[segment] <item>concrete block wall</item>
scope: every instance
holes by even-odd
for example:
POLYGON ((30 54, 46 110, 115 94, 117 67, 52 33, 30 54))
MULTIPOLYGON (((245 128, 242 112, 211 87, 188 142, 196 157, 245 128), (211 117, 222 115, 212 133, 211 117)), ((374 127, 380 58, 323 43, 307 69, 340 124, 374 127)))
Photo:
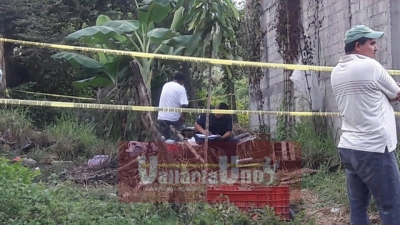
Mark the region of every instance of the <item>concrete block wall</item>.
MULTIPOLYGON (((346 31, 351 27, 358 24, 364 24, 374 29, 384 31, 385 33, 384 37, 379 40, 378 45, 380 50, 377 55, 377 60, 388 69, 400 69, 400 45, 398 40, 400 36, 400 1, 395 0, 302 0, 302 22, 306 35, 310 38, 313 48, 313 65, 335 66, 339 59, 344 53, 344 36, 346 31), (320 27, 318 22, 321 22, 320 27)), ((260 20, 262 27, 266 32, 264 39, 265 48, 263 57, 265 62, 275 62, 279 63, 284 62, 278 53, 278 48, 275 39, 275 30, 270 28, 275 22, 275 16, 277 0, 262 0, 262 6, 263 14, 260 20)), ((266 104, 263 110, 279 110, 280 102, 283 95, 283 74, 281 69, 266 69, 264 73, 264 77, 262 85, 265 99, 266 104)), ((319 84, 323 97, 324 107, 323 111, 337 111, 330 84, 330 72, 314 72, 308 71, 308 73, 312 73, 319 78, 319 84)), ((340 130, 341 118, 333 117, 328 119, 335 130, 340 130)), ((272 133, 276 128, 276 116, 266 117, 266 123, 271 127, 272 133)), ((253 128, 258 126, 258 116, 252 116, 250 123, 253 128)), ((297 101, 296 110, 303 110, 308 107, 301 106, 301 101, 297 101)), ((400 76, 394 76, 395 79, 400 81, 400 76)), ((400 111, 400 106, 394 108, 400 111)), ((296 92, 295 95, 301 95, 301 93, 296 92)), ((256 110, 253 105, 251 110, 256 110)))

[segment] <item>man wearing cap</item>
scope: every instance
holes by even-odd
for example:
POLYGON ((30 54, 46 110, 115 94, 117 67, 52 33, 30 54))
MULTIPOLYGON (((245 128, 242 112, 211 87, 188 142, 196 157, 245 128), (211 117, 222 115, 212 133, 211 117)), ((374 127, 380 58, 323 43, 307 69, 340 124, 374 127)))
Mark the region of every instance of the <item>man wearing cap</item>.
POLYGON ((374 59, 377 49, 376 39, 383 37, 384 33, 373 30, 363 25, 356 25, 345 33, 345 55, 341 57, 331 74, 331 83, 333 92, 342 120, 342 133, 338 146, 339 155, 345 167, 346 173, 348 197, 350 204, 350 224, 359 225, 369 224, 367 209, 372 195, 379 209, 380 216, 383 225, 389 225, 400 224, 400 174, 394 151, 397 145, 397 140, 395 116, 391 102, 400 100, 400 89, 395 80, 391 77, 380 63, 374 59))

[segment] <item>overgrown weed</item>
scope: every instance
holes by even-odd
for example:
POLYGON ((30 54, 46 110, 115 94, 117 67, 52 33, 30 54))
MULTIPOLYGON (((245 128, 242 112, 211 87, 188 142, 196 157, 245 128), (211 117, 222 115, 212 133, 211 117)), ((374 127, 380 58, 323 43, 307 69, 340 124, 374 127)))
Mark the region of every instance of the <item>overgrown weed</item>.
POLYGON ((0 134, 3 139, 9 142, 26 143, 29 138, 32 134, 33 124, 32 126, 32 121, 27 115, 27 111, 20 109, 2 109, 0 112, 0 134))
POLYGON ((96 136, 95 131, 95 125, 89 123, 85 121, 83 121, 75 115, 71 113, 67 112, 68 113, 63 113, 61 117, 57 119, 55 124, 46 127, 46 132, 47 130, 49 136, 49 140, 54 143, 48 149, 51 153, 56 154, 60 159, 69 160, 76 159, 80 157, 88 158, 101 151, 102 145, 102 141, 96 136))
POLYGON ((304 166, 313 168, 317 169, 323 167, 329 167, 338 165, 340 161, 335 142, 334 138, 331 132, 326 130, 325 127, 316 127, 313 121, 313 118, 303 118, 297 122, 294 128, 296 135, 292 139, 292 141, 299 142, 301 145, 301 157, 303 158, 304 166))

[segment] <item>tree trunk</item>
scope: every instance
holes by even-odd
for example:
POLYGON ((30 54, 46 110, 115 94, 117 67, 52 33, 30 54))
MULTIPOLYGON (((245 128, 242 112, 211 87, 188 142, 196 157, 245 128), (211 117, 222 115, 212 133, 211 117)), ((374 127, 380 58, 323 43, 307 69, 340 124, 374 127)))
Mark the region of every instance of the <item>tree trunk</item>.
MULTIPOLYGON (((3 93, 6 89, 6 69, 4 49, 4 42, 0 41, 0 92, 3 93)), ((1 34, 0 37, 2 37, 1 34)))
MULTIPOLYGON (((158 148, 158 152, 157 154, 158 158, 158 162, 162 162, 164 158, 168 164, 171 165, 177 164, 174 159, 167 151, 165 143, 162 140, 161 135, 158 130, 155 121, 151 112, 142 112, 141 117, 144 125, 144 129, 150 132, 150 141, 154 143, 158 148)), ((150 105, 151 101, 150 100, 150 95, 144 81, 137 62, 131 60, 130 64, 134 74, 133 76, 136 83, 136 96, 138 99, 140 105, 150 105)), ((184 193, 180 190, 174 187, 173 186, 173 192, 169 196, 169 200, 168 198, 169 203, 174 203, 173 207, 174 206, 180 208, 182 203, 184 203, 184 193)))
MULTIPOLYGON (((211 93, 212 75, 212 65, 209 65, 208 82, 209 80, 208 87, 208 92, 207 107, 208 111, 210 109, 211 101, 211 93)), ((206 135, 205 138, 205 156, 206 164, 208 164, 208 135, 206 135)), ((209 129, 209 114, 207 111, 206 116, 206 120, 205 129, 208 133, 209 129)), ((207 166, 206 167, 207 169, 207 166)))
MULTIPOLYGON (((165 145, 157 128, 155 120, 151 112, 145 111, 147 112, 141 112, 141 117, 145 130, 149 131, 150 135, 150 141, 156 144, 159 150, 158 153, 158 159, 159 163, 164 158, 167 162, 169 164, 173 163, 173 159, 168 153, 165 145)), ((130 64, 133 71, 133 78, 136 85, 136 99, 139 105, 146 106, 150 106, 151 104, 150 96, 143 78, 138 65, 136 61, 131 61, 130 64)))
MULTIPOLYGON (((193 89, 193 84, 192 75, 190 69, 190 63, 188 62, 186 62, 182 64, 182 73, 185 74, 186 79, 185 80, 184 85, 188 93, 188 96, 190 100, 192 100, 196 99, 196 92, 194 88, 193 89)), ((198 103, 197 101, 193 101, 190 105, 194 108, 198 108, 198 103)))
MULTIPOLYGON (((229 83, 228 87, 230 96, 230 103, 232 111, 237 109, 236 97, 234 93, 235 93, 235 85, 232 79, 229 79, 229 83)), ((238 122, 237 114, 233 114, 232 116, 234 124, 238 122)))

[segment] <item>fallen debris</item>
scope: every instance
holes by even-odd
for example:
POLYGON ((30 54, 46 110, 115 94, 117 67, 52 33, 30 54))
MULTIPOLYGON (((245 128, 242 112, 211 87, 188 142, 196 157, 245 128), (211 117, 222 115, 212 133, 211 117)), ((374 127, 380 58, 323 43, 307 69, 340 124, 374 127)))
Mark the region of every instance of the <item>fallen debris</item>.
POLYGON ((32 168, 36 166, 37 165, 37 161, 34 160, 30 158, 25 158, 22 160, 22 164, 28 167, 32 167, 32 168))
POLYGON ((302 182, 302 179, 303 175, 308 174, 313 174, 317 173, 317 170, 313 170, 308 168, 304 168, 296 170, 289 172, 284 172, 283 175, 280 179, 280 185, 289 185, 298 184, 302 182))

